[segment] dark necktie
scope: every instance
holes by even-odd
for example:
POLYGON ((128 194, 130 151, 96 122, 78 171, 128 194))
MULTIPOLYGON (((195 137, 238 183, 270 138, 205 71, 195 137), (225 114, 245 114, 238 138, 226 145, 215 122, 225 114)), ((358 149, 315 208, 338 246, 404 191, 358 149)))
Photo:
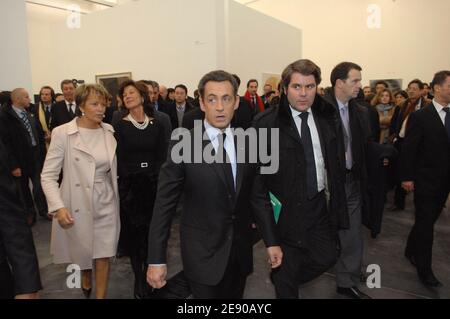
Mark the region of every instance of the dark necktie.
POLYGON ((46 124, 49 125, 51 114, 50 106, 45 106, 45 116, 46 124))
POLYGON ((75 116, 75 115, 72 108, 73 104, 71 103, 69 103, 69 114, 72 120, 74 118, 75 116))
POLYGON ((254 109, 255 108, 257 107, 256 97, 253 97, 252 101, 254 109))
POLYGON ((232 170, 232 166, 229 158, 226 152, 225 146, 224 146, 227 136, 225 133, 221 133, 223 134, 219 134, 217 138, 219 143, 218 150, 218 155, 222 157, 220 157, 221 163, 224 163, 223 166, 226 178, 231 190, 234 192, 235 190, 235 184, 232 170))
POLYGON ((445 113, 446 111, 445 122, 445 126, 449 140, 450 142, 450 107, 446 107, 443 109, 445 113))
POLYGON ((32 130, 31 124, 28 118, 27 112, 25 111, 23 111, 19 114, 21 114, 21 119, 25 127, 29 134, 31 141, 32 145, 36 147, 37 143, 32 130))
POLYGON ((310 129, 308 123, 309 112, 305 112, 300 114, 301 121, 301 140, 303 147, 305 156, 306 166, 306 177, 307 191, 308 199, 313 199, 318 192, 318 186, 316 169, 313 146, 310 129))

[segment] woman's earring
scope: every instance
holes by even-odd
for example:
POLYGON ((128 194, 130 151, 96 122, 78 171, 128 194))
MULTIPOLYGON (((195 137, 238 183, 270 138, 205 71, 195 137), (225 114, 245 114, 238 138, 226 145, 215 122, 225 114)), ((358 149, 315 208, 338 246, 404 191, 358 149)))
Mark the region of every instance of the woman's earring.
POLYGON ((85 114, 86 113, 82 112, 82 116, 85 116, 85 114))

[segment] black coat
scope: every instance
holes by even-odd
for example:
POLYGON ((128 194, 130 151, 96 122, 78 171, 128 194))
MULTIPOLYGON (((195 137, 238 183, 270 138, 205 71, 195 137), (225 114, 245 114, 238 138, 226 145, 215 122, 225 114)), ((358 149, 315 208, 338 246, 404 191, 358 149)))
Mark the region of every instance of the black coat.
POLYGON ((70 115, 68 108, 65 101, 55 103, 52 107, 51 114, 51 126, 50 124, 51 130, 61 125, 65 124, 71 121, 71 120, 75 117, 70 115))
MULTIPOLYGON (((367 167, 368 147, 370 143, 377 143, 372 136, 369 113, 367 108, 358 104, 356 100, 354 99, 349 101, 349 108, 350 128, 352 136, 352 142, 353 164, 352 171, 356 179, 360 181, 361 188, 362 212, 362 218, 365 225, 370 228, 369 224, 366 222, 370 220, 370 203, 368 191, 368 171, 367 167)), ((340 117, 338 103, 332 88, 325 89, 325 100, 332 104, 337 112, 336 123, 338 135, 337 142, 340 171, 341 176, 345 177, 346 165, 345 156, 344 129, 340 117)))
MULTIPOLYGON (((280 201, 282 205, 282 210, 277 228, 280 238, 287 244, 301 247, 308 244, 308 229, 315 221, 310 218, 310 212, 302 210, 307 198, 306 173, 306 162, 303 147, 286 97, 283 95, 279 106, 271 108, 265 112, 255 117, 254 125, 257 129, 264 128, 279 128, 279 169, 277 173, 272 175, 265 175, 265 184, 268 190, 274 194, 280 201)), ((330 218, 335 230, 349 228, 349 223, 344 186, 345 176, 339 172, 342 159, 338 158, 336 123, 336 110, 317 94, 312 110, 319 135, 327 173, 328 183, 328 189, 330 193, 330 201, 329 210, 330 218)))
MULTIPOLYGON (((267 246, 277 245, 274 230, 274 222, 271 205, 267 193, 261 188, 262 183, 254 182, 259 175, 257 165, 247 163, 237 164, 237 173, 236 192, 233 191, 231 184, 224 169, 224 164, 215 163, 209 164, 204 162, 196 163, 191 158, 191 163, 184 163, 176 164, 172 159, 170 149, 167 160, 160 170, 157 197, 155 203, 149 234, 148 264, 165 264, 167 257, 166 253, 171 221, 176 209, 179 198, 184 194, 184 202, 180 225, 180 244, 184 271, 188 279, 204 285, 217 285, 224 275, 229 258, 232 244, 236 247, 241 275, 246 276, 253 270, 252 241, 252 214, 254 214, 263 238, 267 246)), ((203 141, 203 149, 211 146, 209 141, 203 141)), ((191 130, 191 144, 194 148, 194 134, 191 130)))
POLYGON ((42 166, 45 156, 46 150, 44 134, 40 125, 36 120, 34 114, 28 113, 28 118, 30 122, 37 144, 39 156, 35 159, 35 154, 33 150, 31 138, 21 119, 18 116, 11 106, 5 106, 0 112, 0 138, 3 142, 9 154, 9 161, 8 166, 11 172, 20 167, 24 176, 30 176, 35 173, 36 167, 42 166), (39 164, 39 166, 36 165, 36 160, 39 164))
POLYGON ((0 213, 4 213, 4 211, 10 211, 14 212, 19 211, 24 212, 24 203, 21 199, 18 183, 18 179, 13 177, 9 166, 10 160, 8 150, 0 139, 0 213))
POLYGON ((431 198, 438 196, 449 189, 450 179, 450 146, 449 139, 442 121, 433 104, 432 104, 410 115, 407 129, 401 152, 401 181, 415 181, 415 193, 424 196, 431 198))
MULTIPOLYGON (((171 124, 173 130, 180 127, 179 126, 177 112, 176 107, 176 103, 175 102, 171 103, 167 103, 159 106, 159 111, 166 113, 170 118, 171 124)), ((189 112, 195 108, 188 102, 186 102, 185 111, 184 115, 185 115, 189 112)))

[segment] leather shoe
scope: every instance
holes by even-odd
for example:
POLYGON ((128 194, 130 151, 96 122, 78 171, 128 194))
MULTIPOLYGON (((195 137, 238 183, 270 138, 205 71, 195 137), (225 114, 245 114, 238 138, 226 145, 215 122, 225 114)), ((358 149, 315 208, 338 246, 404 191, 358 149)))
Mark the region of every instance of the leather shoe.
POLYGON ((83 288, 82 287, 82 291, 86 299, 89 299, 92 291, 92 288, 87 289, 83 288))
POLYGON ((442 285, 442 283, 436 278, 432 272, 427 275, 419 275, 419 277, 421 281, 425 286, 430 287, 441 287, 442 285))
POLYGON ((405 251, 405 256, 414 267, 416 267, 417 263, 416 265, 416 260, 414 255, 410 253, 406 252, 405 251))
POLYGON ((354 299, 372 299, 371 297, 364 293, 360 291, 357 287, 345 288, 341 287, 337 287, 337 293, 351 298, 354 299))

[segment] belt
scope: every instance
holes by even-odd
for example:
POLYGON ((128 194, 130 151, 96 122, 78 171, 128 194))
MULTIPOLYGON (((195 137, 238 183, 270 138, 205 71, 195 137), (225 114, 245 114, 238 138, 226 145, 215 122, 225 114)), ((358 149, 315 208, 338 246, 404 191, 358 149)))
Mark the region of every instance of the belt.
POLYGON ((148 168, 150 167, 150 163, 146 162, 140 162, 142 163, 136 162, 138 163, 133 163, 127 164, 127 167, 130 168, 148 168))

